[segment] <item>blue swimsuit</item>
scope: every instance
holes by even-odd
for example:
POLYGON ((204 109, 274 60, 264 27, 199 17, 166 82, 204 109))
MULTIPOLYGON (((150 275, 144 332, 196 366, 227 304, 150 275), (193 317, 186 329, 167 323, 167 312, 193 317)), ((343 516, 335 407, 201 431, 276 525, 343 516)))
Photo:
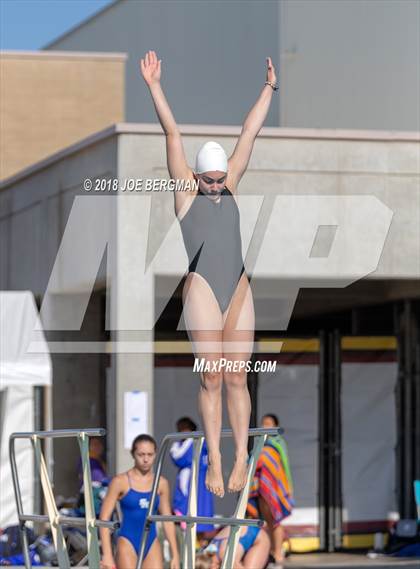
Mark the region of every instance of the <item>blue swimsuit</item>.
MULTIPOLYGON (((260 531, 261 531, 259 527, 255 526, 248 526, 246 533, 240 537, 239 542, 242 546, 244 550, 244 555, 252 547, 260 531)), ((228 539, 229 536, 218 538, 214 537, 208 547, 210 551, 214 551, 211 547, 214 543, 216 553, 219 561, 222 561, 220 554, 220 547, 222 542, 228 539)))
MULTIPOLYGON (((118 536, 123 537, 129 540, 137 555, 139 552, 141 539, 145 523, 148 508, 152 492, 140 492, 131 488, 131 482, 127 472, 130 489, 120 500, 120 504, 122 513, 122 524, 120 528, 118 536)), ((146 558, 151 546, 157 536, 156 525, 153 521, 150 527, 149 534, 147 540, 144 558, 146 558)), ((156 514, 159 503, 159 496, 156 496, 154 515, 156 514)))

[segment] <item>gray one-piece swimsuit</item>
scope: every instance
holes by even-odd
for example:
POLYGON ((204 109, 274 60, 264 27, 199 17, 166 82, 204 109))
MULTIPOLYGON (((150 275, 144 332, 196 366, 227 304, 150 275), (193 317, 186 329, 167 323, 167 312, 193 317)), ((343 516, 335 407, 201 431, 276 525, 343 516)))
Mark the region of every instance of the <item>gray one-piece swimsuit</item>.
POLYGON ((199 190, 189 209, 180 222, 183 237, 189 261, 189 272, 195 272, 201 275, 207 282, 211 288, 223 313, 228 307, 244 269, 240 230, 240 219, 238 207, 232 193, 225 187, 222 192, 220 202, 216 203, 209 199, 199 190))

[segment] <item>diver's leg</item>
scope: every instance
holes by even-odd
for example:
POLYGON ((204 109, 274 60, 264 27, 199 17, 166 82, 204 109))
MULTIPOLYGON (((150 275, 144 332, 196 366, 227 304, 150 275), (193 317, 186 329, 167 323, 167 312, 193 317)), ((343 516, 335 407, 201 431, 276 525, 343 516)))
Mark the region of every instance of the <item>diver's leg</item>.
POLYGON ((231 368, 226 367, 224 371, 224 377, 227 393, 227 405, 230 423, 233 431, 235 446, 235 463, 228 484, 228 490, 232 492, 241 490, 245 486, 246 482, 248 452, 247 448, 249 424, 251 409, 251 403, 247 383, 246 363, 249 359, 253 351, 255 316, 251 289, 245 274, 243 274, 236 289, 227 312, 224 316, 223 341, 223 355, 231 364, 231 368))
POLYGON ((198 274, 192 272, 187 277, 183 291, 184 318, 193 349, 196 358, 203 359, 205 364, 205 370, 200 374, 201 378, 198 402, 208 449, 208 467, 206 475, 206 485, 209 490, 220 497, 224 495, 224 488, 221 461, 220 446, 220 435, 222 424, 222 375, 219 364, 222 353, 222 315, 214 294, 206 280, 198 274))

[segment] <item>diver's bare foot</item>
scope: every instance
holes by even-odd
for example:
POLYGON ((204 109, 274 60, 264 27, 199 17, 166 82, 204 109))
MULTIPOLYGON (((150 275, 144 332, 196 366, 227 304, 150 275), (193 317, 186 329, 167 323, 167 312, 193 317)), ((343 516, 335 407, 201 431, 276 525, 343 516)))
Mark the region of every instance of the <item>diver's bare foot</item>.
POLYGON ((222 472, 221 462, 221 458, 220 454, 215 456, 209 457, 208 462, 208 467, 206 475, 205 482, 207 489, 214 494, 219 497, 224 497, 224 484, 222 472))
POLYGON ((242 455, 237 455, 235 461, 229 480, 228 485, 228 492, 237 492, 243 489, 246 484, 247 477, 248 459, 248 454, 242 455))

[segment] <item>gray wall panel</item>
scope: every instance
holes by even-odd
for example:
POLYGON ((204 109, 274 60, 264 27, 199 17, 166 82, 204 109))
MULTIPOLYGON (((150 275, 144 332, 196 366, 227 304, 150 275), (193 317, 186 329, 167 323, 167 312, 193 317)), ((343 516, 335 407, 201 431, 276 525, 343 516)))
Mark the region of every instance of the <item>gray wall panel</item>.
MULTIPOLYGON (((265 81, 265 57, 271 55, 274 61, 278 61, 278 3, 269 1, 226 2, 218 1, 133 1, 121 0, 99 15, 61 39, 49 45, 47 49, 60 50, 128 52, 129 56, 126 67, 126 120, 130 122, 157 122, 153 105, 138 68, 138 60, 147 50, 154 49, 162 59, 163 78, 162 83, 178 123, 238 125, 242 123, 249 109, 256 99, 265 81)), ((265 124, 269 126, 279 126, 279 107, 274 103, 265 124)))
POLYGON ((420 3, 416 0, 342 0, 338 1, 322 0, 286 0, 281 3, 281 46, 283 57, 281 89, 281 125, 293 127, 416 130, 420 129, 420 32, 418 23, 420 19, 420 3))
POLYGON ((138 70, 138 58, 149 49, 155 49, 163 60, 163 86, 179 123, 240 125, 249 108, 256 98, 264 79, 264 58, 271 54, 280 74, 280 99, 275 98, 265 125, 272 126, 330 128, 416 130, 420 129, 420 33, 419 29, 420 7, 418 0, 328 0, 236 1, 138 1, 121 0, 46 48, 56 50, 99 51, 122 51, 128 53, 126 84, 126 119, 131 122, 156 122, 154 110, 138 70))

